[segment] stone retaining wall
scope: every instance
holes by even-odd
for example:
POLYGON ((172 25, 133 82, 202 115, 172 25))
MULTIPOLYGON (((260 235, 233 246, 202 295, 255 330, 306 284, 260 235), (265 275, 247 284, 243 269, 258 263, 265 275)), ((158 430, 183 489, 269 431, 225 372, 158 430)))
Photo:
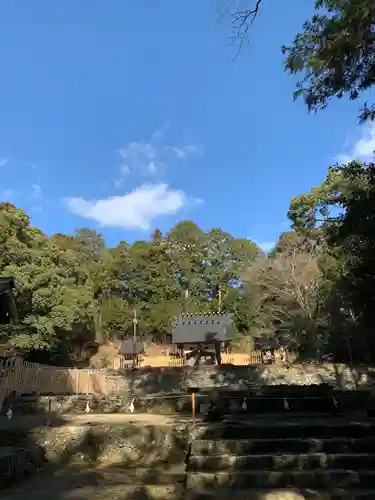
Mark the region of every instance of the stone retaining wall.
POLYGON ((118 467, 145 468, 165 465, 166 469, 173 464, 183 464, 188 449, 189 431, 189 426, 185 425, 167 426, 122 424, 124 425, 96 425, 49 427, 40 427, 30 430, 13 429, 9 430, 0 430, 0 490, 16 481, 19 482, 27 474, 35 471, 36 466, 42 467, 42 462, 47 461, 50 467, 61 467, 65 466, 90 468, 113 466, 118 467))
POLYGON ((160 426, 123 424, 125 425, 106 425, 71 427, 65 426, 58 428, 43 428, 37 429, 31 433, 32 438, 44 449, 48 460, 62 464, 78 464, 83 463, 87 465, 100 466, 120 465, 126 467, 151 467, 158 462, 168 461, 170 459, 183 461, 188 448, 188 429, 186 425, 175 426, 160 426))
POLYGON ((336 364, 298 364, 289 366, 277 365, 260 365, 238 366, 230 365, 195 368, 188 367, 178 368, 147 368, 131 370, 125 370, 121 372, 107 372, 106 380, 107 394, 133 394, 141 396, 160 393, 186 392, 189 387, 196 387, 207 389, 218 387, 237 390, 252 387, 283 384, 296 385, 327 384, 337 389, 356 389, 372 385, 375 379, 375 367, 353 367, 336 364))
POLYGON ((230 366, 195 368, 159 368, 128 370, 106 374, 106 394, 29 396, 16 397, 11 400, 14 415, 50 413, 61 414, 70 412, 83 413, 88 400, 91 412, 106 413, 127 413, 130 401, 135 395, 137 411, 160 413, 190 413, 191 409, 188 393, 189 388, 196 387, 205 392, 222 389, 232 391, 248 390, 265 391, 267 387, 275 389, 277 385, 281 386, 281 394, 285 385, 289 386, 288 394, 293 389, 290 385, 297 387, 314 385, 339 390, 352 390, 368 388, 372 386, 375 372, 373 368, 365 367, 352 368, 344 365, 319 365, 308 364, 287 366, 276 365, 230 366))
MULTIPOLYGON (((352 368, 348 366, 331 364, 321 365, 306 364, 289 366, 275 365, 231 366, 191 368, 157 368, 128 370, 121 372, 106 372, 106 389, 104 394, 59 395, 23 396, 11 395, 8 403, 11 404, 15 415, 26 414, 84 412, 88 399, 90 404, 90 411, 101 413, 122 413, 127 411, 131 398, 136 397, 136 411, 161 413, 190 413, 189 388, 196 387, 205 392, 220 390, 238 391, 251 389, 256 391, 288 386, 290 392, 292 384, 297 388, 303 386, 317 386, 340 390, 353 390, 371 388, 375 373, 374 368, 364 367, 352 368)), ((2 408, 5 415, 6 408, 2 408)))
MULTIPOLYGON (((129 405, 132 399, 130 395, 117 395, 105 396, 98 394, 92 394, 90 395, 37 396, 20 396, 13 404, 13 413, 15 416, 24 415, 41 415, 45 414, 60 415, 70 413, 85 414, 88 404, 90 413, 129 413, 129 405)), ((191 414, 190 395, 177 394, 143 399, 135 399, 135 404, 136 412, 147 412, 161 414, 179 413, 182 414, 191 414)))
MULTIPOLYGON (((314 385, 275 385, 243 390, 229 390, 225 388, 217 388, 199 391, 196 397, 196 413, 205 415, 211 402, 225 411, 242 411, 242 404, 245 397, 252 408, 252 413, 258 413, 283 411, 283 401, 285 397, 293 401, 294 411, 298 412, 309 411, 325 413, 330 412, 333 398, 341 412, 348 413, 368 410, 373 408, 371 391, 364 388, 360 390, 342 390, 334 389, 327 384, 318 384, 314 385)), ((175 414, 192 416, 192 402, 190 393, 179 393, 169 394, 155 394, 150 396, 116 395, 104 396, 99 394, 79 395, 45 396, 19 396, 13 403, 13 416, 30 415, 44 415, 47 420, 65 414, 87 414, 87 419, 92 414, 123 414, 130 413, 130 403, 133 402, 135 413, 170 414, 175 414)))

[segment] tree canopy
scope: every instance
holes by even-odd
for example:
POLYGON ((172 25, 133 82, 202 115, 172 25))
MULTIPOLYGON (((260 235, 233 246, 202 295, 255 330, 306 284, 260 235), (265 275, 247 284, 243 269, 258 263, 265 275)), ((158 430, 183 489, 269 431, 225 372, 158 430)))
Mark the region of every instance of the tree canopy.
MULTIPOLYGON (((291 44, 282 46, 282 50, 285 55, 285 68, 287 72, 300 76, 294 96, 303 98, 310 111, 316 111, 325 107, 333 97, 340 98, 347 96, 352 100, 359 98, 364 92, 372 88, 375 82, 375 36, 374 32, 375 18, 375 3, 371 0, 310 0, 314 3, 315 11, 311 19, 307 20, 291 44)), ((247 9, 231 11, 232 25, 236 36, 241 40, 249 35, 249 29, 267 0, 248 0, 247 9)), ((375 105, 366 103, 360 112, 360 120, 375 119, 375 105)))
POLYGON ((130 243, 122 241, 114 248, 107 248, 101 234, 86 228, 79 228, 73 235, 55 234, 50 238, 32 226, 26 213, 10 204, 3 202, 0 206, 0 275, 14 275, 17 286, 17 302, 22 322, 11 330, 11 343, 27 352, 45 351, 44 356, 63 351, 72 355, 90 340, 100 343, 131 334, 132 330, 133 310, 137 310, 139 320, 138 329, 144 340, 151 342, 167 342, 171 331, 171 318, 182 312, 216 311, 220 306, 223 311, 233 311, 238 332, 248 331, 249 320, 241 309, 244 270, 261 255, 260 249, 252 241, 237 238, 217 228, 206 233, 191 221, 182 221, 163 236, 157 229, 150 240, 130 243))
POLYGON ((17 326, 2 328, 2 334, 33 359, 57 363, 73 363, 79 360, 84 346, 93 341, 100 344, 132 334, 134 308, 139 319, 138 333, 146 343, 166 343, 170 341, 172 318, 182 312, 228 312, 233 315, 235 328, 235 343, 249 350, 256 335, 275 339, 304 358, 321 358, 328 354, 341 361, 373 361, 375 344, 372 328, 375 312, 375 300, 372 292, 375 280, 375 164, 352 163, 330 167, 322 184, 291 200, 288 215, 293 229, 281 234, 272 251, 266 254, 252 241, 235 237, 219 228, 204 231, 191 221, 182 221, 165 234, 158 230, 147 240, 130 243, 122 241, 114 248, 107 247, 102 236, 92 229, 80 228, 73 235, 56 234, 49 237, 31 225, 27 213, 8 203, 0 203, 0 276, 15 276, 17 285, 16 297, 21 320, 17 326))

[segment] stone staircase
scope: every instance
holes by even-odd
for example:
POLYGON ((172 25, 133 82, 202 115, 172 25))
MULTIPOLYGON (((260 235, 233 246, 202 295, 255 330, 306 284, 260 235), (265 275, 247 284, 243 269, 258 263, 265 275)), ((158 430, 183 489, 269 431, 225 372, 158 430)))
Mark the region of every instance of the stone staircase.
POLYGON ((198 500, 229 497, 250 500, 292 500, 296 499, 317 500, 334 500, 375 499, 375 421, 342 417, 317 418, 306 415, 304 419, 296 418, 284 414, 283 418, 271 416, 266 416, 236 423, 224 422, 209 426, 202 426, 196 430, 196 439, 192 442, 187 462, 186 492, 189 499, 198 500))
MULTIPOLYGON (((92 498, 92 484, 101 494, 100 499, 159 500, 209 500, 215 496, 227 500, 228 495, 247 500, 334 500, 375 499, 375 421, 367 415, 370 404, 370 391, 338 391, 326 386, 287 386, 283 385, 242 390, 216 389, 209 391, 200 391, 197 398, 198 420, 194 430, 184 423, 178 424, 178 428, 151 426, 132 427, 128 425, 90 425, 77 428, 80 434, 70 441, 78 444, 71 458, 69 471, 61 469, 59 479, 46 480, 46 500, 54 496, 52 489, 78 488, 81 484, 80 499, 92 498), (212 420, 207 412, 208 403, 215 408, 216 414, 212 420), (88 466, 93 456, 96 464, 88 466)), ((0 490, 39 468, 44 460, 45 438, 37 440, 43 447, 35 447, 19 434, 5 429, 0 432, 0 490)), ((42 415, 69 411, 84 412, 88 396, 81 395, 72 403, 71 396, 53 397, 22 397, 14 407, 16 413, 42 415)), ((67 448, 65 429, 60 432, 52 426, 41 429, 41 436, 48 435, 50 449, 67 448)), ((179 402, 178 413, 191 417, 190 396, 184 393, 169 399, 172 410, 179 402)), ((113 409, 103 400, 92 412, 105 413, 113 409)), ((149 407, 140 403, 136 410, 147 411, 149 407)), ((33 489, 25 486, 20 498, 33 489)), ((155 403, 152 409, 156 414, 161 408, 155 403)))

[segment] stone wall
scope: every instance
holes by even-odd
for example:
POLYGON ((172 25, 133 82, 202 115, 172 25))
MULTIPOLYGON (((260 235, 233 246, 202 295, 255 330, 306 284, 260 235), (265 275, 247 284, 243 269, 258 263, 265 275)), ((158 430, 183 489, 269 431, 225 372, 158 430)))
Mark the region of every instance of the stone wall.
POLYGON ((126 467, 151 467, 161 462, 171 460, 183 462, 188 446, 188 432, 186 426, 137 426, 128 424, 119 426, 90 426, 51 428, 47 432, 43 430, 35 431, 33 435, 37 442, 41 443, 46 452, 47 458, 51 461, 64 462, 72 465, 82 463, 88 465, 102 466, 119 465, 126 467))
MULTIPOLYGON (((13 404, 13 413, 15 416, 26 415, 44 415, 83 414, 86 410, 88 404, 90 413, 106 413, 110 414, 117 413, 129 413, 129 405, 132 399, 131 394, 124 394, 104 396, 99 394, 91 394, 89 395, 72 395, 50 396, 21 396, 17 398, 13 404)), ((175 413, 191 415, 190 395, 180 394, 166 395, 156 398, 155 397, 142 399, 136 398, 135 404, 136 412, 146 412, 160 414, 168 414, 175 413)))
POLYGON ((151 467, 157 463, 171 459, 183 461, 188 448, 189 426, 181 424, 171 425, 134 425, 129 423, 120 425, 87 425, 73 426, 63 425, 59 426, 39 427, 27 430, 15 429, 0 430, 0 437, 2 446, 15 447, 24 447, 28 449, 42 449, 47 461, 61 464, 79 465, 81 462, 87 465, 114 465, 151 467))
MULTIPOLYGON (((60 425, 28 429, 14 428, 5 430, 0 428, 0 491, 5 488, 24 479, 29 474, 47 466, 53 469, 64 469, 68 471, 68 475, 74 475, 74 471, 84 470, 88 471, 93 468, 100 467, 104 468, 113 466, 119 468, 123 475, 127 467, 135 471, 143 468, 153 470, 157 467, 167 470, 174 465, 183 465, 189 447, 189 426, 185 425, 168 426, 123 424, 124 425, 90 425, 74 426, 60 425)), ((93 478, 86 473, 85 480, 92 484, 93 478)), ((77 487, 82 487, 84 479, 80 477, 77 487)))
POLYGON ((372 385, 375 377, 375 368, 369 367, 353 367, 336 364, 298 364, 289 366, 277 365, 260 365, 238 366, 229 365, 197 368, 186 367, 180 368, 158 368, 127 370, 120 372, 107 373, 106 379, 107 387, 107 393, 120 395, 133 394, 139 396, 181 392, 186 393, 189 387, 198 387, 202 389, 223 388, 234 390, 263 386, 284 384, 293 385, 327 384, 336 389, 352 390, 372 385))
MULTIPOLYGON (((283 401, 285 397, 294 400, 294 411, 311 411, 311 404, 306 406, 305 400, 313 400, 314 412, 326 413, 331 411, 333 397, 339 402, 341 411, 347 414, 360 411, 367 411, 371 405, 371 391, 362 389, 357 391, 349 390, 336 390, 327 384, 317 384, 315 385, 281 385, 265 386, 256 389, 243 391, 222 389, 215 389, 198 392, 195 401, 195 408, 198 415, 206 415, 208 407, 212 403, 228 412, 229 407, 231 412, 242 412, 242 406, 244 396, 249 400, 254 398, 250 413, 268 411, 274 412, 283 411, 283 401)), ((46 422, 60 415, 73 414, 86 414, 89 421, 91 414, 125 414, 130 412, 130 402, 133 401, 136 413, 169 414, 191 417, 192 412, 191 395, 187 393, 174 393, 132 398, 132 395, 113 395, 105 396, 97 394, 81 395, 41 396, 20 396, 13 405, 14 416, 27 415, 45 415, 46 422)))
MULTIPOLYGON (((290 398, 295 388, 301 398, 301 391, 315 391, 314 387, 348 391, 372 387, 374 370, 370 368, 352 368, 342 365, 315 365, 307 364, 288 367, 279 365, 257 366, 235 366, 209 367, 197 369, 191 368, 177 368, 131 370, 106 375, 107 394, 49 395, 16 397, 11 403, 14 415, 35 414, 45 414, 84 413, 88 402, 91 413, 125 413, 129 411, 130 400, 135 397, 136 412, 168 413, 191 414, 191 404, 188 388, 195 387, 200 389, 200 399, 202 403, 214 392, 221 389, 227 391, 238 391, 245 390, 249 396, 249 390, 267 396, 285 395, 285 384, 290 398), (281 390, 276 393, 277 385, 281 390)), ((303 397, 312 396, 306 393, 303 397)))

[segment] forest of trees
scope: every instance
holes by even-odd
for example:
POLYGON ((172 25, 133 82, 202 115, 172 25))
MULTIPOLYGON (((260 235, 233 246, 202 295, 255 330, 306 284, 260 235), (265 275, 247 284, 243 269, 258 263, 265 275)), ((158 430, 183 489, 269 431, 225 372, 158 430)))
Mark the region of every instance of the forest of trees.
POLYGON ((218 311, 220 295, 222 311, 234 314, 235 340, 250 349, 253 335, 272 336, 304 358, 315 359, 328 354, 338 360, 371 361, 375 351, 374 321, 375 317, 375 166, 353 162, 343 166, 331 167, 323 184, 292 200, 288 214, 294 230, 282 234, 273 250, 267 256, 251 241, 234 237, 220 229, 205 232, 191 221, 180 222, 165 235, 156 229, 150 241, 137 241, 132 244, 122 241, 114 248, 107 248, 100 234, 90 229, 78 229, 74 235, 55 234, 51 238, 30 225, 29 216, 23 211, 6 202, 0 205, 0 274, 16 276, 17 283, 17 301, 21 318, 19 326, 2 328, 3 337, 24 350, 29 358, 54 363, 71 363, 81 347, 90 340, 102 343, 131 333, 134 307, 139 317, 138 330, 146 342, 165 342, 171 329, 171 318, 181 312, 218 311))

